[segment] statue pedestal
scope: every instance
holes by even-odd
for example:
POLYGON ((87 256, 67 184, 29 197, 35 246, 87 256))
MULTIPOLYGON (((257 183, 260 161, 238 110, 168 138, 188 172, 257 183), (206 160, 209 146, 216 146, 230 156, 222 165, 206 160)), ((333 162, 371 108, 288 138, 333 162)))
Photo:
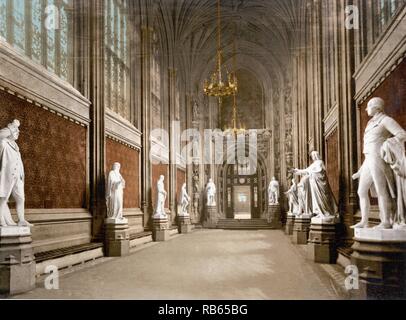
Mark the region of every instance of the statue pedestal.
POLYGON ((293 243, 300 245, 305 245, 308 243, 309 231, 310 233, 311 217, 309 216, 299 216, 301 217, 296 217, 295 220, 293 228, 293 234, 292 239, 293 243))
POLYGON ((178 232, 181 234, 187 234, 191 232, 192 230, 192 228, 191 219, 189 215, 179 215, 178 218, 178 232))
POLYGON ((269 205, 268 208, 268 223, 270 226, 271 227, 275 229, 280 229, 282 228, 281 217, 281 209, 279 204, 274 204, 276 205, 269 205))
POLYGON ((206 228, 217 228, 218 222, 218 213, 217 206, 209 206, 207 207, 206 208, 206 218, 204 222, 203 223, 203 227, 206 228))
POLYGON ((317 263, 330 264, 335 264, 337 260, 338 255, 336 249, 336 223, 335 219, 328 220, 317 218, 312 218, 311 223, 309 238, 308 249, 309 258, 317 263))
POLYGON ((154 217, 153 220, 153 241, 158 242, 163 242, 169 240, 170 238, 169 222, 167 217, 154 217))
POLYGON ((287 215, 287 219, 285 229, 285 234, 289 236, 293 235, 293 229, 296 216, 293 214, 292 213, 288 213, 287 215))
POLYGON ((130 250, 130 239, 128 221, 127 219, 112 219, 110 218, 105 220, 105 255, 108 257, 120 257, 129 254, 130 250))
POLYGON ((8 296, 23 293, 35 289, 35 276, 36 270, 35 265, 35 261, 32 248, 32 241, 30 227, 0 227, 0 294, 8 296))
POLYGON ((365 229, 355 229, 355 233, 354 244, 352 248, 354 251, 351 257, 352 264, 358 266, 359 276, 359 290, 354 290, 354 297, 361 299, 386 299, 406 299, 406 230, 387 230, 365 229))

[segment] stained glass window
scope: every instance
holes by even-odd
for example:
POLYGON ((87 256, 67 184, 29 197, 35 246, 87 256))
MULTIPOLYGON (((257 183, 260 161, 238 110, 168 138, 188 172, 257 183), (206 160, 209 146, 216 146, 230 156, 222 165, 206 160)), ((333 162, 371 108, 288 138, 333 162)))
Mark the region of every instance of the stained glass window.
POLYGON ((64 0, 63 5, 60 12, 60 71, 60 77, 66 80, 68 79, 69 73, 70 40, 69 33, 70 28, 68 11, 69 5, 69 0, 64 0))
POLYGON ((379 9, 378 7, 379 13, 379 22, 381 26, 382 27, 388 24, 391 20, 393 16, 394 16, 402 1, 396 0, 380 0, 379 3, 379 9))
POLYGON ((42 0, 32 0, 31 5, 31 22, 32 26, 31 43, 31 51, 32 59, 37 62, 41 63, 42 61, 42 17, 42 0))
POLYGON ((23 52, 34 61, 43 65, 49 70, 66 80, 70 80, 71 66, 70 59, 72 44, 72 17, 70 13, 73 5, 73 0, 0 0, 0 36, 20 51, 23 52))
POLYGON ((161 83, 161 75, 160 58, 158 46, 158 37, 156 33, 154 33, 152 39, 153 37, 152 50, 152 54, 151 71, 150 69, 151 77, 151 85, 152 107, 151 117, 152 119, 152 128, 155 129, 159 128, 163 128, 163 114, 161 104, 161 89, 160 91, 161 83))
POLYGON ((55 43, 56 45, 56 31, 59 27, 59 20, 60 16, 55 5, 55 0, 47 0, 47 19, 45 22, 46 31, 47 35, 47 46, 46 50, 47 54, 47 66, 49 70, 55 71, 55 66, 56 48, 55 43))
POLYGON ((7 0, 0 0, 0 37, 5 38, 7 38, 7 0))
POLYGON ((25 51, 26 45, 25 40, 26 42, 25 21, 25 0, 13 0, 12 5, 12 28, 13 32, 12 34, 13 44, 18 48, 25 51))
POLYGON ((104 68, 105 88, 105 103, 106 107, 112 110, 128 120, 131 120, 130 104, 129 83, 130 72, 128 52, 129 37, 128 28, 128 14, 127 1, 111 0, 105 0, 105 54, 104 68))

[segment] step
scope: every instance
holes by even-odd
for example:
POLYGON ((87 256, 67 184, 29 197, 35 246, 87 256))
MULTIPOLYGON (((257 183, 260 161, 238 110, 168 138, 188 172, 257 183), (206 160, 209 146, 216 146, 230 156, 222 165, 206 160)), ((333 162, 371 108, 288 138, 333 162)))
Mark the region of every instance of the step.
POLYGON ((76 246, 35 254, 36 262, 36 277, 40 276, 46 273, 47 266, 55 266, 59 270, 71 267, 91 261, 104 257, 103 244, 101 243, 90 243, 85 245, 76 246))
POLYGON ((131 248, 143 245, 149 243, 153 241, 152 234, 152 232, 139 232, 141 233, 134 234, 130 236, 130 248, 131 248))
POLYGON ((243 224, 247 225, 252 224, 266 224, 268 223, 267 220, 233 220, 229 219, 231 220, 219 220, 219 223, 226 224, 243 224))
MULTIPOLYGON (((60 270, 83 264, 104 257, 104 252, 103 243, 92 243, 69 247, 35 254, 36 264, 36 273, 37 277, 44 275, 48 266, 55 266, 60 270)), ((152 232, 139 232, 141 233, 134 234, 130 236, 130 246, 131 248, 152 242, 152 232)))

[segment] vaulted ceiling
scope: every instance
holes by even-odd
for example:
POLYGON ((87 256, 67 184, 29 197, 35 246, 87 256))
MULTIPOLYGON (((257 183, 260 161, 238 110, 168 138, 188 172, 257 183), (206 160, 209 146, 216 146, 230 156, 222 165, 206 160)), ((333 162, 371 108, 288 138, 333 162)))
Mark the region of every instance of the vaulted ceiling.
MULTIPOLYGON (((258 77, 270 81, 283 81, 289 67, 292 50, 292 43, 299 30, 301 11, 305 0, 221 0, 222 32, 222 43, 225 61, 229 63, 234 51, 237 56, 238 68, 247 68, 256 73, 258 77)), ((192 86, 198 85, 212 70, 216 57, 217 15, 217 0, 159 0, 152 3, 152 13, 150 17, 163 42, 163 48, 167 53, 169 57, 174 57, 172 62, 181 73, 183 79, 192 86)))

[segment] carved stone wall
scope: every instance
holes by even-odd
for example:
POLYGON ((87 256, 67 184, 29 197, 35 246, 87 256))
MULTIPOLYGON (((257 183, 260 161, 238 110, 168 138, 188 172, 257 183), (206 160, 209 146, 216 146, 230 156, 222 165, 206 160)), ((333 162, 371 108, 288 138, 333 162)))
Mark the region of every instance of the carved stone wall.
POLYGON ((326 138, 326 157, 325 161, 326 165, 328 179, 334 195, 337 202, 339 198, 340 187, 339 174, 339 160, 338 129, 333 130, 326 138))
POLYGON ((25 168, 25 179, 26 207, 31 209, 86 208, 86 153, 87 129, 6 92, 0 90, 0 126, 4 127, 14 119, 21 121, 19 144, 25 168))
POLYGON ((124 208, 139 208, 140 206, 139 194, 140 182, 139 157, 139 152, 134 149, 108 138, 106 141, 106 180, 114 162, 119 162, 121 165, 121 173, 126 182, 126 187, 124 191, 124 208))

